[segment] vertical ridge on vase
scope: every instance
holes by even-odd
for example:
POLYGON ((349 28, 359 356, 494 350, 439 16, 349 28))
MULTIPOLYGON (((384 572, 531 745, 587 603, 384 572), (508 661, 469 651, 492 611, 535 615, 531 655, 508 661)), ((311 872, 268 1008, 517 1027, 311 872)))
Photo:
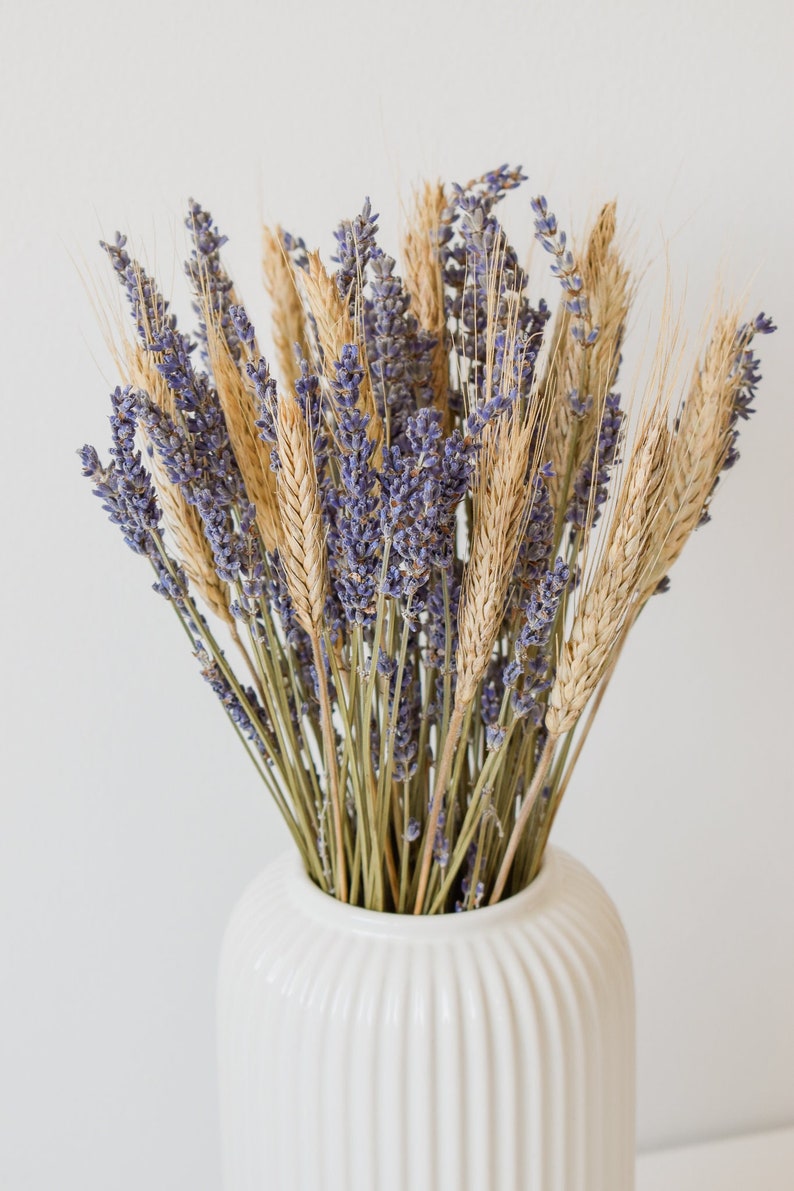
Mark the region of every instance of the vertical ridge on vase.
POLYGON ((536 883, 495 908, 434 918, 378 914, 342 905, 318 891, 290 859, 279 861, 251 885, 232 916, 223 949, 219 985, 219 1051, 225 1191, 567 1191, 633 1191, 634 1107, 633 981, 625 934, 612 903, 583 866, 551 848, 536 883))

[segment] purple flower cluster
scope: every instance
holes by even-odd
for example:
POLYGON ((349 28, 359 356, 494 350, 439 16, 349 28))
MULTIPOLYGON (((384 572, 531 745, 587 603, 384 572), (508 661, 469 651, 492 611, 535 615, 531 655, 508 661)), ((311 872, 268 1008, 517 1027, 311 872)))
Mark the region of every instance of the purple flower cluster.
POLYGON ((530 593, 548 568, 554 542, 554 512, 549 494, 548 481, 554 474, 551 464, 545 464, 532 478, 533 495, 526 527, 520 543, 514 576, 519 589, 519 603, 523 608, 530 593))
POLYGON ((472 365, 470 384, 475 394, 475 405, 480 406, 486 399, 486 390, 503 401, 516 392, 527 393, 531 387, 535 364, 549 312, 543 302, 535 309, 529 302, 526 291, 528 278, 492 209, 506 191, 525 179, 520 170, 510 172, 503 170, 487 176, 490 182, 456 190, 454 222, 459 222, 459 242, 451 241, 451 226, 444 255, 445 281, 450 291, 449 313, 459 324, 461 353, 472 365), (511 375, 502 377, 503 349, 507 328, 520 347, 512 358, 511 375), (496 359, 488 372, 488 327, 497 327, 496 359))
POLYGON ((112 461, 107 468, 102 467, 96 449, 87 445, 80 451, 84 475, 96 484, 95 492, 103 501, 111 521, 119 526, 126 543, 134 552, 151 556, 157 555, 152 535, 158 528, 161 516, 150 474, 143 465, 141 453, 135 447, 137 394, 130 386, 123 388, 117 387, 111 395, 112 414, 110 419, 112 442, 110 453, 112 461))
MULTIPOLYGON (((481 905, 485 890, 484 882, 480 879, 473 886, 475 865, 477 864, 477 858, 478 848, 476 844, 472 844, 469 848, 467 854, 467 865, 466 872, 461 881, 461 898, 455 902, 455 911, 460 912, 470 909, 478 909, 481 905)), ((480 860, 480 872, 486 863, 486 858, 483 854, 480 860)))
MULTIPOLYGON (((195 655, 201 667, 201 675, 220 700, 231 720, 247 739, 252 743, 263 758, 268 758, 268 754, 261 736, 240 699, 233 689, 217 661, 213 659, 202 644, 197 641, 195 655)), ((244 687, 243 692, 249 709, 254 711, 262 727, 269 729, 269 718, 266 711, 259 703, 254 690, 244 687)))
POLYGON ((755 410, 752 404, 756 397, 758 384, 762 378, 759 369, 759 362, 752 347, 755 335, 759 334, 764 335, 774 333, 777 329, 770 317, 762 311, 751 323, 739 328, 736 334, 737 353, 735 365, 735 373, 740 379, 735 393, 731 418, 731 441, 722 470, 730 469, 740 457, 736 445, 739 434, 739 420, 748 420, 755 410))
POLYGON ((337 441, 341 451, 339 470, 341 485, 336 512, 335 548, 328 552, 339 560, 336 572, 336 590, 349 623, 370 624, 375 618, 378 573, 380 569, 381 542, 379 508, 378 475, 371 463, 376 443, 366 435, 371 418, 358 408, 359 393, 364 374, 355 345, 346 345, 342 351, 342 359, 335 364, 336 378, 332 385, 337 411, 337 441))
POLYGON ((617 460, 618 449, 620 444, 623 413, 620 407, 620 394, 610 393, 606 398, 596 440, 592 454, 582 465, 574 479, 573 493, 564 519, 576 530, 584 530, 586 526, 594 524, 599 519, 602 507, 607 498, 607 489, 611 471, 617 460))
POLYGON ((390 542, 393 562, 386 581, 391 594, 413 595, 426 584, 433 568, 448 570, 453 563, 455 511, 468 489, 473 472, 478 444, 474 437, 461 435, 457 429, 445 439, 442 435, 440 411, 428 406, 407 420, 404 450, 395 445, 383 451, 381 526, 384 537, 390 542))
MULTIPOLYGON (((420 713, 419 688, 411 668, 405 667, 402 676, 393 747, 393 776, 395 781, 402 782, 410 780, 416 772, 417 762, 418 741, 417 737, 420 713)), ((392 702, 396 695, 396 673, 390 685, 390 698, 392 702)))
POLYGON ((545 250, 555 258, 550 270, 558 279, 566 295, 565 308, 579 321, 572 326, 572 336, 585 346, 592 346, 598 335, 597 328, 587 328, 585 322, 590 313, 583 280, 577 269, 573 255, 567 247, 567 235, 559 229, 556 217, 549 209, 546 197, 541 195, 531 200, 531 205, 535 215, 535 237, 545 250))
POLYGON ((341 222, 334 234, 337 244, 337 253, 331 259, 340 266, 335 275, 336 284, 340 297, 351 305, 351 309, 355 307, 356 297, 362 288, 367 266, 376 248, 375 236, 378 230, 377 220, 380 216, 372 213, 370 200, 366 197, 361 213, 352 220, 346 220, 341 222))
POLYGON ((148 557, 157 575, 155 590, 184 611, 184 597, 187 590, 187 581, 182 569, 166 554, 160 531, 161 512, 150 475, 135 444, 138 397, 137 391, 128 386, 124 388, 117 387, 111 395, 112 414, 110 419, 112 443, 110 450, 111 462, 104 467, 95 448, 87 444, 79 451, 84 476, 94 482, 93 492, 100 500, 112 523, 118 525, 125 542, 133 552, 148 557))
MULTIPOLYGON (((166 468, 171 468, 175 449, 186 467, 181 483, 187 499, 195 504, 195 493, 202 488, 210 489, 222 503, 229 504, 244 495, 242 480, 230 446, 225 420, 215 391, 206 375, 195 370, 191 358, 196 345, 178 330, 176 320, 156 286, 139 263, 132 260, 126 250, 126 237, 117 232, 114 245, 101 242, 127 294, 141 347, 156 354, 157 368, 174 394, 174 403, 180 414, 184 436, 163 411, 159 424, 161 445, 169 444, 169 452, 162 458, 166 468)), ((154 421, 152 400, 145 403, 146 419, 154 421)))
POLYGON ((506 666, 503 673, 505 687, 512 689, 511 704, 515 715, 520 718, 530 716, 536 724, 540 724, 543 712, 538 698, 550 685, 550 662, 548 648, 563 592, 570 577, 570 570, 562 558, 558 558, 553 569, 546 572, 538 587, 530 596, 525 608, 524 623, 516 638, 514 650, 515 660, 506 666))
POLYGON ((185 266, 185 271, 192 284, 197 300, 193 302, 198 321, 199 337, 207 348, 207 328, 205 322, 205 300, 209 306, 209 313, 220 331, 235 363, 240 361, 241 347, 230 313, 233 291, 233 283, 226 272, 221 259, 220 250, 227 242, 228 238, 220 234, 210 214, 194 201, 190 199, 188 216, 185 221, 192 243, 191 257, 185 266))
POLYGON ((401 279, 395 272, 395 260, 373 246, 369 260, 371 277, 370 294, 364 305, 364 328, 368 363, 378 412, 387 425, 390 444, 402 444, 407 420, 411 414, 432 401, 432 351, 436 342, 431 335, 422 329, 409 309, 410 297, 405 290, 401 279))

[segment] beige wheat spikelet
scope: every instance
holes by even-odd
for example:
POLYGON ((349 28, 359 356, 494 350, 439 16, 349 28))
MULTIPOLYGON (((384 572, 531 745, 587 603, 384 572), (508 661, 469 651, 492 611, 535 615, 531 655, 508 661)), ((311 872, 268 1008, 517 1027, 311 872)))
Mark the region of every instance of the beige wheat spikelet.
POLYGON ((295 352, 295 345, 298 345, 303 356, 308 355, 304 312, 293 265, 283 246, 283 233, 280 227, 273 229, 265 227, 263 231, 263 253, 262 262, 265 285, 272 304, 272 324, 275 353, 281 384, 288 391, 292 391, 296 381, 300 378, 300 369, 295 352))
POLYGON ((507 415, 495 434, 488 426, 477 463, 475 504, 470 557, 465 568, 459 617, 456 702, 464 704, 471 699, 488 664, 504 615, 507 596, 515 565, 522 532, 531 501, 532 489, 526 482, 531 446, 533 426, 529 421, 520 422, 518 415, 507 415))
POLYGON ((341 360, 342 348, 349 343, 358 345, 360 363, 364 368, 364 374, 359 391, 359 404, 362 412, 368 414, 370 419, 367 430, 368 437, 378 445, 378 452, 374 459, 375 467, 380 463, 380 448, 384 439, 383 425, 376 406, 362 335, 358 331, 346 304, 339 295, 334 279, 329 275, 317 252, 310 252, 308 256, 309 268, 302 278, 307 303, 316 324, 319 343, 323 355, 326 381, 336 380, 332 362, 341 360))
POLYGON ((450 414, 448 402, 449 388, 449 362, 445 308, 444 282, 438 250, 438 234, 447 201, 443 185, 438 181, 425 183, 420 193, 415 196, 414 208, 405 232, 403 244, 403 257, 405 265, 405 286, 411 297, 411 309, 421 327, 434 337, 436 344, 433 350, 431 374, 435 405, 443 412, 445 429, 449 428, 450 414))
POLYGON ((696 370, 672 437, 669 465, 660 497, 659 509, 654 528, 654 541, 643 585, 643 599, 649 596, 679 556, 689 536, 697 526, 705 510, 730 445, 731 415, 737 388, 742 379, 735 368, 737 353, 736 329, 739 319, 738 310, 732 309, 721 314, 717 319, 701 364, 696 370))
MULTIPOLYGON (((156 449, 151 458, 152 477, 163 513, 165 525, 173 540, 176 554, 189 580, 208 608, 227 624, 233 625, 228 586, 217 574, 211 548, 206 538, 201 517, 196 508, 187 501, 180 486, 172 484, 165 473, 156 449)), ((157 369, 154 353, 148 352, 139 344, 133 344, 127 341, 124 348, 123 368, 131 384, 147 393, 151 400, 173 420, 178 422, 179 414, 175 407, 173 392, 157 369)))
POLYGON ((280 464, 277 474, 278 505, 281 518, 281 556, 288 586, 300 624, 315 640, 320 633, 327 583, 327 561, 322 514, 316 475, 311 431, 295 398, 279 395, 276 422, 277 446, 280 464))
POLYGON ((552 335, 552 343, 543 387, 551 406, 547 453, 555 472, 548 484, 555 509, 567 502, 573 480, 584 462, 590 457, 597 437, 606 397, 614 386, 620 359, 620 351, 633 290, 630 275, 614 242, 616 226, 616 204, 612 201, 603 207, 590 233, 581 271, 590 312, 585 322, 585 332, 598 326, 598 335, 594 344, 586 348, 571 335, 572 317, 564 308, 559 314, 552 335), (593 401, 589 412, 580 417, 574 416, 567 397, 574 388, 582 399, 589 395, 593 401), (563 490, 568 477, 568 491, 563 490))
POLYGON ((657 509, 668 460, 669 446, 668 411, 661 402, 647 420, 637 439, 627 464, 623 482, 599 558, 586 578, 576 606, 569 636, 561 649, 545 722, 550 736, 556 739, 573 727, 607 669, 613 653, 636 602, 638 585, 646 561, 650 535, 657 509))
POLYGON ((209 303, 204 301, 203 316, 207 330, 207 349, 209 361, 233 452, 238 464, 248 497, 255 507, 257 528, 265 548, 271 552, 279 546, 279 519, 275 477, 270 466, 270 445, 262 441, 255 423, 259 415, 252 390, 230 352, 223 334, 209 303))

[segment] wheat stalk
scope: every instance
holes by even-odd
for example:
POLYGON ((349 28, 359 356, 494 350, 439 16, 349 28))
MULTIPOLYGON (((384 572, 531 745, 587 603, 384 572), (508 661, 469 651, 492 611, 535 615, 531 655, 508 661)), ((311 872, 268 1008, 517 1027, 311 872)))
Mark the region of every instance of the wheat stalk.
POLYGON ((359 358, 364 365, 364 375, 359 391, 359 408, 370 417, 367 435, 379 446, 374 460, 376 467, 380 461, 380 448, 384 439, 383 423, 376 406, 369 369, 366 364, 366 351, 363 337, 346 304, 339 295, 334 279, 329 275, 317 252, 308 253, 308 270, 302 278, 306 299, 317 329, 317 335, 323 359, 323 371, 327 381, 336 380, 334 362, 341 360, 342 348, 350 343, 358 346, 359 358))
POLYGON ((283 230, 279 227, 272 229, 265 226, 263 233, 262 263, 265 286, 271 301, 273 340, 281 385, 290 392, 300 377, 300 366, 296 351, 296 345, 302 357, 309 355, 304 312, 293 264, 283 246, 283 230))
POLYGON ((642 599, 647 599, 666 575, 704 514, 729 448, 732 408, 740 378, 735 369, 736 356, 741 347, 736 338, 737 310, 731 309, 718 316, 701 365, 695 371, 687 397, 680 411, 672 440, 669 462, 654 528, 654 538, 643 583, 642 599))
POLYGON ((277 475, 278 504, 281 516, 281 555, 287 584, 298 621, 310 637, 319 691, 322 726, 335 838, 335 858, 339 898, 346 902, 348 895, 344 843, 335 740, 322 639, 323 614, 328 585, 327 561, 322 513, 314 460, 312 432, 295 398, 280 395, 277 402, 276 441, 279 464, 277 475))
POLYGON ((533 467, 532 446, 535 427, 535 410, 523 418, 514 405, 498 426, 486 426, 484 446, 477 460, 475 490, 478 498, 474 506, 470 557, 465 567, 458 622, 459 642, 456 656, 457 682, 454 704, 445 742, 435 779, 431 810, 426 831, 414 913, 422 913, 428 883, 436 831, 455 754, 465 716, 487 667, 504 618, 507 596, 514 570, 522 533, 532 500, 532 488, 526 477, 533 467))
POLYGON ((411 308, 419 323, 436 341, 432 353, 431 377, 435 404, 444 414, 444 426, 447 431, 450 425, 449 394, 449 353, 447 339, 444 280, 438 250, 438 235, 447 201, 444 186, 438 182, 427 182, 415 196, 413 210, 403 238, 404 277, 406 289, 411 295, 411 308))
POLYGON ((637 597, 638 583, 647 559, 651 530, 655 520, 660 490, 666 474, 669 451, 668 410, 661 402, 648 418, 632 450, 618 499, 614 508, 604 544, 596 563, 583 580, 583 590, 577 599, 569 636, 561 649, 546 716, 546 728, 551 737, 558 738, 573 727, 606 670, 622 629, 637 597))
MULTIPOLYGON (((165 524, 173 540, 177 554, 187 576, 209 609, 228 625, 233 626, 228 585, 217 574, 211 548, 206 538, 201 518, 196 507, 187 501, 181 487, 170 482, 155 448, 150 459, 153 480, 161 505, 165 524)), ((179 414, 175 407, 172 391, 157 369, 154 354, 137 344, 127 343, 125 347, 125 370, 130 383, 147 394, 155 405, 175 421, 179 421, 179 414)), ((147 437, 144 428, 139 428, 143 438, 147 437)))
POLYGON ((603 207, 589 235, 581 270, 589 312, 583 319, 585 334, 597 328, 596 342, 588 346, 572 336, 573 316, 563 307, 555 324, 543 387, 551 408, 547 452, 555 473, 548 482, 553 505, 558 511, 567 504, 571 484, 578 471, 591 454, 597 437, 605 399, 614 386, 620 359, 620 352, 632 294, 630 274, 614 241, 616 226, 616 205, 613 201, 603 207), (590 411, 577 416, 570 406, 569 395, 575 389, 580 399, 591 398, 590 411))

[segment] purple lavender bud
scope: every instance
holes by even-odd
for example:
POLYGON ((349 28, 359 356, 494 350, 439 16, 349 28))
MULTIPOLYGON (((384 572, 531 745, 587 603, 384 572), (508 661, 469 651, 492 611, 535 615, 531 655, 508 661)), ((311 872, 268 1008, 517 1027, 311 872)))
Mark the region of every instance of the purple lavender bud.
POLYGON ((498 751, 504 742, 506 734, 505 728, 495 724, 491 724, 486 727, 486 747, 488 751, 498 751))
POLYGON ((247 315, 243 305, 229 305, 229 316, 239 341, 251 349, 255 342, 255 330, 247 315))
POLYGON ((418 322, 410 312, 410 296, 406 293, 401 278, 394 273, 395 260, 374 247, 370 256, 371 296, 364 305, 364 325, 368 363, 378 412, 389 425, 390 444, 401 445, 407 420, 415 410, 432 402, 432 352, 436 341, 420 328, 418 322))
MULTIPOLYGON (((777 329, 770 317, 761 312, 753 321, 738 328, 735 337, 737 351, 731 374, 733 381, 738 377, 738 383, 735 389, 730 419, 730 438, 722 469, 727 470, 734 466, 740 456, 736 446, 739 436, 739 420, 747 420, 755 411, 753 404, 761 377, 759 362, 752 347, 755 334, 771 334, 777 329)), ((715 481, 698 524, 702 526, 710 520, 708 506, 719 481, 719 475, 715 481)))
POLYGON ((380 570, 381 545, 378 476, 371 462, 376 445, 367 435, 370 418, 358 408, 359 392, 364 373, 358 362, 358 353, 355 345, 346 345, 342 351, 342 360, 335 363, 336 379, 332 384, 338 417, 336 438, 340 448, 339 475, 342 487, 334 495, 334 536, 329 546, 329 554, 337 560, 332 572, 337 594, 349 623, 371 624, 376 616, 378 574, 380 570))
POLYGON ((421 832, 421 826, 418 820, 410 816, 403 838, 407 843, 412 843, 419 839, 421 832))
POLYGON ((365 272, 375 247, 375 237, 378 230, 377 221, 379 216, 372 213, 370 198, 366 197, 362 212, 351 221, 342 221, 334 234, 337 244, 337 254, 331 258, 339 267, 335 275, 338 292, 342 299, 354 303, 359 282, 363 283, 365 272))
POLYGON ((551 503, 547 481, 554 472, 550 463, 539 469, 532 481, 533 495, 525 531, 520 543, 514 574, 514 578, 520 589, 519 604, 525 606, 529 591, 533 590, 549 567, 549 561, 553 548, 555 517, 551 503))
MULTIPOLYGON (((191 357, 196 345, 178 331, 175 317, 168 312, 168 305, 140 264, 131 259, 125 248, 126 238, 117 232, 115 244, 102 243, 127 294, 138 335, 145 349, 159 355, 156 366, 175 396, 175 404, 192 445, 193 457, 200 469, 199 486, 212 489, 221 500, 232 501, 244 493, 244 485, 232 451, 224 418, 217 395, 205 374, 195 371, 191 357)), ((185 495, 191 499, 191 490, 186 479, 185 495)))
POLYGON ((230 316, 233 285, 221 262, 220 250, 227 242, 227 238, 219 233, 210 214, 191 198, 185 225, 190 233, 193 246, 190 259, 185 265, 185 273, 191 281, 197 300, 192 304, 199 321, 199 336, 204 346, 206 358, 207 335, 205 301, 209 303, 210 312, 234 361, 239 363, 241 355, 240 343, 233 321, 230 316))
POLYGON ((480 713, 483 723, 489 728, 498 721, 501 704, 501 697, 495 674, 491 674, 482 687, 482 693, 480 699, 480 713))
POLYGON ((532 717, 537 725, 543 717, 538 697, 550 687, 552 660, 549 655, 551 636, 564 590, 570 578, 570 570, 562 558, 558 558, 553 569, 547 571, 535 590, 531 594, 525 606, 524 623, 515 640, 515 661, 507 665, 502 675, 506 686, 512 689, 511 704, 517 718, 532 717))
POLYGON ((241 568, 240 540, 234 529, 232 518, 227 507, 220 504, 210 490, 202 489, 196 495, 196 506, 202 518, 205 535, 211 547, 217 575, 225 582, 233 584, 237 581, 241 568))
MULTIPOLYGON (((195 655, 201 667, 202 676, 217 696, 225 708, 231 720, 254 745, 262 756, 266 756, 266 749, 246 710, 223 673, 217 661, 211 658, 200 642, 196 642, 195 655)), ((267 729, 270 727, 269 718, 266 711, 259 703, 253 690, 247 688, 244 692, 248 706, 254 710, 261 725, 267 729)))
POLYGON ((623 420, 623 413, 620 408, 620 394, 610 393, 606 399, 604 409, 593 450, 575 476, 571 501, 565 515, 565 520, 578 530, 582 530, 598 521, 607 496, 608 483, 618 456, 623 420))

